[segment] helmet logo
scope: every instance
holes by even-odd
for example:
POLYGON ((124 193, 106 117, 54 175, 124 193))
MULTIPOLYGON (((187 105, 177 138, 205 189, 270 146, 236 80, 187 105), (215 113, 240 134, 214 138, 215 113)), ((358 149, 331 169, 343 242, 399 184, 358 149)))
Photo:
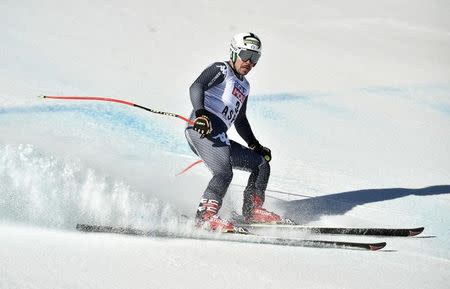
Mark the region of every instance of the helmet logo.
POLYGON ((248 37, 244 39, 244 43, 246 46, 248 45, 250 49, 259 49, 260 47, 260 43, 257 39, 248 37))

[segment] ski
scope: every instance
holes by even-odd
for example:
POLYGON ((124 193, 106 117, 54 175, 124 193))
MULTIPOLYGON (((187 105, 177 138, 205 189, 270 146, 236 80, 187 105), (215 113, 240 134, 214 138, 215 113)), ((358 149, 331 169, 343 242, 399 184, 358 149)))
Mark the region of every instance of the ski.
POLYGON ((251 230, 254 229, 268 229, 273 228, 281 230, 296 230, 303 231, 314 234, 332 234, 355 235, 375 236, 404 237, 410 237, 418 235, 424 231, 424 227, 412 228, 370 228, 338 227, 319 227, 305 226, 294 224, 260 224, 236 223, 235 225, 251 230))
POLYGON ((368 243, 333 241, 286 238, 258 235, 249 232, 244 229, 238 228, 235 232, 220 233, 210 232, 194 229, 194 231, 183 233, 156 229, 152 230, 144 230, 127 227, 121 227, 94 225, 82 224, 76 224, 76 230, 84 232, 109 233, 132 235, 150 237, 173 238, 185 239, 206 240, 256 244, 262 244, 299 247, 332 248, 351 249, 361 249, 374 251, 382 249, 386 246, 385 242, 368 243))

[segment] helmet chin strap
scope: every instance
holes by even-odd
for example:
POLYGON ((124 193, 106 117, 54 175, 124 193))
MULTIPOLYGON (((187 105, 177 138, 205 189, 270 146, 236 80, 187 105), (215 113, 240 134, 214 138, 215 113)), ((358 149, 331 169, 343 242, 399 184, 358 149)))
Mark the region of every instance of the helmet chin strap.
POLYGON ((236 52, 232 51, 231 51, 230 55, 230 59, 229 62, 231 66, 233 69, 233 70, 237 71, 235 69, 235 62, 237 61, 237 57, 238 57, 236 52))
POLYGON ((231 62, 234 66, 235 61, 236 63, 237 57, 238 57, 236 52, 232 51, 230 57, 231 62))

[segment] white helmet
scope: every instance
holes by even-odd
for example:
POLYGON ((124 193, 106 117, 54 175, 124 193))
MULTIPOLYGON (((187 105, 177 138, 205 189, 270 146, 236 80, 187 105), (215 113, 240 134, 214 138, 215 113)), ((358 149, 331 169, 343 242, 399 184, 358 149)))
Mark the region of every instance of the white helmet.
POLYGON ((258 60, 261 54, 261 50, 262 46, 261 42, 258 36, 250 32, 242 33, 237 34, 232 38, 230 46, 230 58, 233 63, 235 62, 238 56, 244 61, 251 60, 255 65, 258 60))

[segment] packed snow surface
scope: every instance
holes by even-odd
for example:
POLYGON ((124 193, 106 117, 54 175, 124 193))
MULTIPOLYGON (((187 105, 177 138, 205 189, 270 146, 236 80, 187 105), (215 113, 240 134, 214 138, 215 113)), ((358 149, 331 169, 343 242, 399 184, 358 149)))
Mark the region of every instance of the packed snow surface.
MULTIPOLYGON (((449 288, 450 274, 450 4, 445 1, 234 1, 22 1, 0 1, 0 288, 353 288, 449 288), (325 249, 102 234, 76 232, 76 223, 125 226, 145 229, 171 226, 181 214, 192 216, 211 174, 202 163, 176 178, 176 174, 197 159, 185 142, 183 120, 157 115, 125 105, 103 102, 44 100, 37 95, 103 96, 127 100, 151 108, 189 116, 191 106, 187 89, 202 70, 212 62, 226 60, 231 35, 244 31, 255 31, 263 40, 263 52, 259 64, 247 75, 252 86, 247 111, 254 133, 262 144, 272 149, 271 174, 265 206, 304 225, 370 227, 426 227, 420 237, 400 238, 311 235, 299 232, 263 232, 272 235, 309 239, 388 242, 385 249, 375 252, 329 248, 325 249)), ((226 215, 242 206, 242 191, 249 174, 236 171, 221 214, 226 215)), ((233 129, 228 136, 244 144, 233 129)))

